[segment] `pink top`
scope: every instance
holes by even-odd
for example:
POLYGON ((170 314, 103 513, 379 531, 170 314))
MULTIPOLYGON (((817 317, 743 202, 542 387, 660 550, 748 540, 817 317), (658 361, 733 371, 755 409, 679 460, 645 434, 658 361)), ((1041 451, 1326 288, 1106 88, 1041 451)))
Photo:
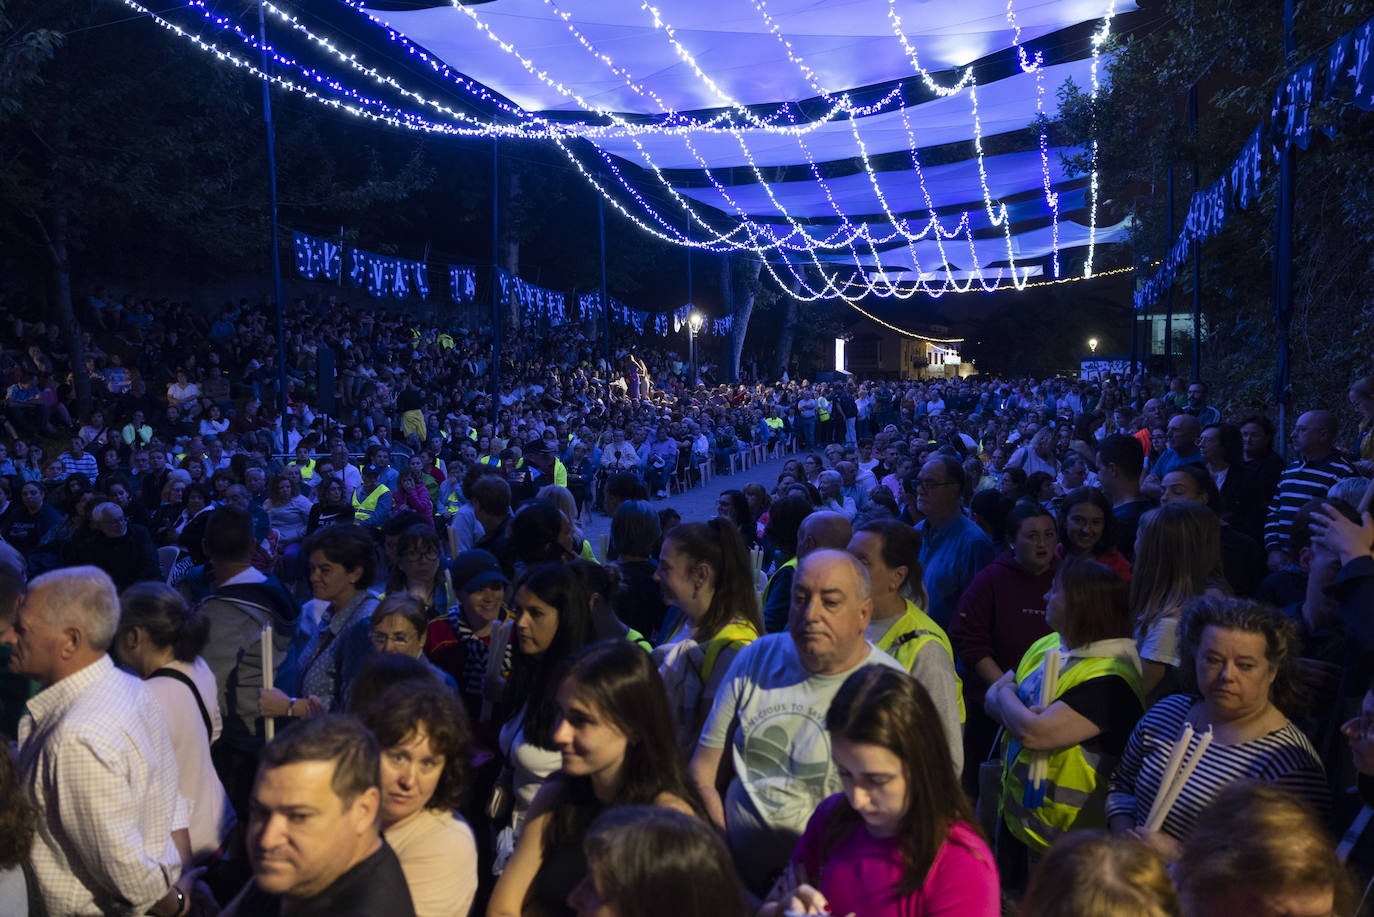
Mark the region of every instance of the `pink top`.
POLYGON ((823 801, 809 822, 793 854, 792 862, 802 864, 811 883, 827 898, 832 915, 860 914, 864 917, 1000 917, 1000 886, 992 852, 970 824, 960 822, 953 825, 950 834, 938 853, 922 887, 907 896, 899 896, 897 890, 906 872, 896 838, 874 838, 862 824, 825 856, 825 829, 828 818, 844 800, 843 794, 836 794, 823 801))

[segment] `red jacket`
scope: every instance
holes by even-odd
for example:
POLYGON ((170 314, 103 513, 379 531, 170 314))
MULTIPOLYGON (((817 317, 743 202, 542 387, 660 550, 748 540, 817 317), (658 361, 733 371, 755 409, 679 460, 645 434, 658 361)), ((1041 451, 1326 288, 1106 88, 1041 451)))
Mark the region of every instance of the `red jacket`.
MULTIPOLYGON (((1007 550, 976 575, 960 598, 949 635, 969 677, 978 661, 990 656, 1003 671, 1014 670, 1030 645, 1050 632, 1045 615, 1045 596, 1052 584, 1058 568, 1058 558, 1045 573, 1032 574, 1015 561, 1011 552, 1007 550)), ((975 689, 969 695, 980 699, 983 692, 975 689)))

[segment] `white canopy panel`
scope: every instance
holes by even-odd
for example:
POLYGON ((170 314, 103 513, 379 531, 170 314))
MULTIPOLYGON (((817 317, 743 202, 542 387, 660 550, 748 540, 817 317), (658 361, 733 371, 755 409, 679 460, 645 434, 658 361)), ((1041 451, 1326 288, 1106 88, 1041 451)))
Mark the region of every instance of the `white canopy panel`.
MULTIPOLYGON (((973 268, 975 264, 985 272, 997 270, 988 266, 1008 262, 1010 256, 1015 258, 1019 270, 1022 260, 1031 261, 1046 257, 1054 251, 1054 228, 1047 226, 1004 237, 970 240, 964 239, 950 239, 943 242, 922 241, 876 253, 863 250, 818 254, 820 261, 841 264, 860 264, 888 271, 917 269, 917 261, 922 274, 934 270, 947 262, 952 267, 973 268)), ((1059 249, 1089 245, 1090 234, 1095 245, 1127 241, 1131 220, 1127 218, 1112 226, 1099 226, 1092 235, 1090 227, 1073 221, 1059 221, 1058 226, 1058 245, 1059 249)))
MULTIPOLYGON (((763 166, 798 165, 846 159, 860 154, 856 133, 869 156, 974 140, 975 113, 968 89, 957 94, 915 105, 904 112, 896 110, 854 119, 842 118, 826 122, 800 136, 754 128, 729 132, 696 130, 684 136, 665 134, 643 137, 598 139, 599 146, 638 165, 645 165, 644 153, 661 169, 701 169, 703 160, 715 168, 755 165, 763 166)), ((1030 128, 1035 115, 1037 91, 1043 86, 1049 115, 1054 115, 1055 91, 1070 77, 1080 88, 1090 84, 1092 61, 1087 59, 1044 68, 1038 87, 1035 73, 1023 73, 976 88, 978 129, 982 137, 1030 128)))
MULTIPOLYGON (((912 212, 915 222, 924 221, 927 207, 921 185, 929 190, 933 208, 966 207, 981 213, 985 182, 994 200, 1042 187, 1042 157, 1039 151, 1009 154, 985 159, 986 179, 974 159, 923 169, 919 176, 913 168, 876 173, 877 184, 889 206, 912 212)), ((835 206, 848 215, 876 215, 882 221, 883 206, 867 172, 828 179, 823 186, 814 181, 729 186, 724 189, 729 199, 715 188, 679 188, 684 195, 726 212, 741 212, 766 220, 783 216, 775 200, 794 218, 836 218, 835 206)), ((1053 186, 1071 178, 1063 170, 1061 155, 1070 151, 1064 148, 1050 148, 1046 159, 1053 186)))
MULTIPOLYGON (((810 0, 733 0, 723 3, 700 0, 568 0, 540 3, 530 0, 497 0, 463 9, 447 6, 410 11, 368 10, 371 14, 446 61, 451 67, 496 90, 529 111, 579 111, 578 103, 553 87, 561 84, 601 110, 646 114, 794 101, 910 77, 914 69, 888 15, 894 9, 922 67, 931 72, 960 67, 1015 44, 1008 9, 1021 29, 1020 43, 1104 15, 1104 0, 959 0, 955 3, 920 0, 810 0), (769 27, 769 18, 814 76, 809 79, 769 27), (532 63, 529 69, 497 43, 505 43, 532 63), (711 76, 715 89, 698 77, 697 68, 711 76), (627 86, 627 78, 645 90, 640 94, 627 86), (654 9, 666 28, 655 24, 654 9)), ((1117 5, 1116 13, 1137 8, 1129 2, 1117 5)))

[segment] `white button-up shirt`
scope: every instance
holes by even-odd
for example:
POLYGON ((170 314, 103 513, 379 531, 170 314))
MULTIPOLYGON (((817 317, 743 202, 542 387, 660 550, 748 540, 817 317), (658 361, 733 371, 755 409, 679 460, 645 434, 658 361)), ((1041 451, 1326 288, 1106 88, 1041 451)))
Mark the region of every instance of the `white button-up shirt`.
POLYGON ((181 863, 171 833, 188 825, 188 804, 179 794, 177 764, 161 710, 140 680, 117 669, 107 655, 49 687, 32 698, 19 728, 19 770, 24 786, 41 814, 31 861, 48 913, 56 915, 144 914, 163 896, 181 873, 181 863))

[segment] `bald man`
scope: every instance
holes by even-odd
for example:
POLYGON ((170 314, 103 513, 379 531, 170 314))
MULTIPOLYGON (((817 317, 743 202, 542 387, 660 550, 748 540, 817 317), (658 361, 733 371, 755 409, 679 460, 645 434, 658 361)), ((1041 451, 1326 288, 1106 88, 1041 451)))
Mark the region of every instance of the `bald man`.
POLYGON ((1328 490, 1337 481, 1354 475, 1355 471, 1348 461, 1335 452, 1335 441, 1338 424, 1334 414, 1325 410, 1314 410, 1300 415, 1293 431, 1293 442, 1300 457, 1283 471, 1269 506, 1264 529, 1264 542, 1270 570, 1278 570, 1292 561, 1289 550, 1293 521, 1300 507, 1309 500, 1325 498, 1328 490))
POLYGON ((763 636, 739 652, 718 692, 690 766, 692 778, 701 792, 711 819, 725 832, 741 876, 756 894, 765 894, 774 876, 785 864, 817 804, 840 789, 838 774, 832 761, 825 716, 832 699, 849 675, 866 665, 882 665, 906 672, 899 662, 864 639, 872 612, 871 584, 865 567, 845 551, 814 549, 799 562, 793 586, 787 633, 763 636), (734 773, 724 799, 716 789, 729 741, 734 773))
POLYGON ((809 514, 802 522, 798 531, 798 543, 797 558, 803 558, 813 551, 824 549, 845 551, 852 536, 852 525, 849 518, 840 512, 821 510, 809 514))
POLYGON ((1201 433, 1201 425, 1195 416, 1180 413, 1169 420, 1166 430, 1166 447, 1150 468, 1141 489, 1148 498, 1156 499, 1160 496, 1163 477, 1186 464, 1205 464, 1197 443, 1201 433))

